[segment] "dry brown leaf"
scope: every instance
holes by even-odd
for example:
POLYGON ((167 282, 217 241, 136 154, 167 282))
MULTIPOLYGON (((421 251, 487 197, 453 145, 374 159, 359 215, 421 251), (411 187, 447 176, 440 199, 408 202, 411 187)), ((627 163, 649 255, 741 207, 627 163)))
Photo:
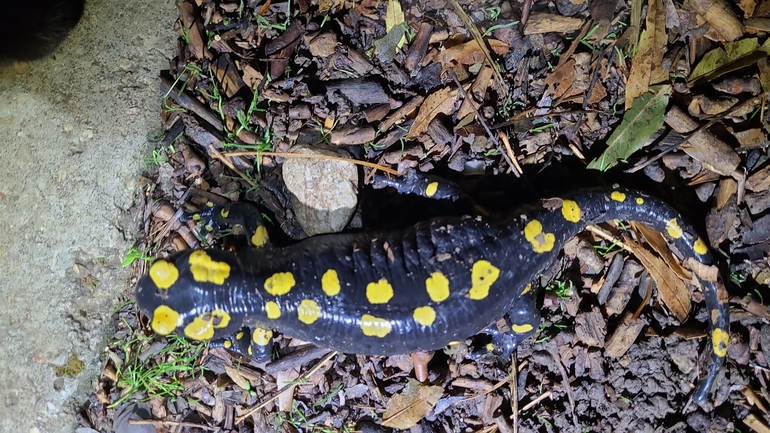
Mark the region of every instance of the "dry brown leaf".
MULTIPOLYGON (((562 101, 573 101, 581 104, 583 100, 583 95, 590 85, 590 77, 592 74, 590 56, 586 53, 578 53, 548 76, 545 81, 551 88, 550 92, 558 99, 562 101)), ((607 90, 601 82, 596 82, 591 89, 591 93, 589 96, 589 103, 594 104, 598 103, 607 97, 607 90)))
POLYGON ((679 321, 684 321, 688 316, 691 310, 691 305, 690 292, 682 281, 671 268, 667 266, 663 260, 646 250, 643 246, 632 240, 627 239, 626 243, 632 250, 634 254, 646 268, 656 284, 660 297, 663 302, 679 321))
POLYGON ((633 222, 631 224, 634 229, 643 235, 648 244, 658 253, 672 269, 675 272, 684 280, 688 280, 691 278, 691 274, 681 266, 680 262, 674 255, 665 237, 659 232, 644 224, 633 222))
POLYGON ((553 72, 548 75, 545 79, 545 83, 551 88, 550 92, 557 99, 562 97, 572 86, 572 81, 574 74, 574 69, 576 63, 574 59, 569 59, 563 66, 558 68, 553 72))
MULTIPOLYGON (((485 61, 485 55, 477 42, 474 40, 446 49, 437 56, 435 60, 441 63, 445 69, 454 62, 466 65, 480 64, 485 61)), ((486 41, 490 49, 498 55, 503 55, 509 51, 510 47, 502 41, 495 39, 487 39, 486 41)))
POLYGON ((318 57, 330 57, 335 53, 338 41, 335 33, 331 32, 324 32, 319 34, 305 35, 304 38, 305 43, 313 56, 318 57))
POLYGON ((420 108, 418 113, 406 137, 408 139, 412 139, 427 131, 428 125, 439 113, 448 114, 453 111, 458 95, 458 90, 449 87, 445 87, 428 96, 420 108))
POLYGON ((388 403, 382 421, 383 426, 400 429, 408 429, 417 424, 428 412, 434 408, 443 392, 443 388, 439 386, 424 386, 415 380, 410 379, 408 384, 404 391, 393 396, 388 403))
POLYGON ((639 49, 634 57, 626 87, 626 93, 625 106, 626 110, 630 109, 634 100, 650 90, 648 86, 662 82, 668 79, 668 74, 662 67, 663 56, 668 41, 665 26, 665 11, 660 0, 649 0, 645 29, 640 36, 639 49))

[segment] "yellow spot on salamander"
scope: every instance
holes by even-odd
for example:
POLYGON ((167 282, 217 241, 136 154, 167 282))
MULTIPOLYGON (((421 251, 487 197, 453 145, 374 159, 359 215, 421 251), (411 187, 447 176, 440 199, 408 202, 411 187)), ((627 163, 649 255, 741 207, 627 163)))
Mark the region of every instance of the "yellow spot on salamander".
POLYGON ((270 294, 276 296, 287 294, 296 283, 292 273, 290 272, 278 272, 267 278, 264 284, 264 289, 270 294))
POLYGON ((302 322, 309 325, 314 323, 321 315, 321 310, 318 304, 312 300, 306 299, 301 301, 297 309, 298 318, 302 322))
POLYGON ((321 284, 323 292, 328 296, 334 296, 340 293, 341 288, 337 272, 333 269, 328 269, 323 275, 321 279, 321 284))
POLYGON ((581 215, 581 210, 579 206, 575 201, 571 200, 563 200, 562 210, 562 214, 565 219, 570 222, 576 223, 580 221, 581 215))
POLYGON ((524 227, 524 233, 526 240, 532 244, 533 250, 537 253, 542 253, 551 251, 553 249, 555 241, 555 235, 552 233, 543 233, 542 228, 542 224, 537 220, 532 220, 524 227))
POLYGON ((239 331, 235 336, 236 340, 241 340, 244 336, 244 335, 243 331, 239 331))
POLYGON ((532 287, 532 285, 530 282, 523 290, 521 294, 522 295, 526 294, 531 291, 532 287))
POLYGON ((204 313, 198 316, 184 328, 184 335, 191 339, 200 341, 203 340, 210 340, 214 335, 215 329, 219 329, 227 327, 230 321, 230 315, 226 312, 222 310, 215 310, 208 313, 204 313))
POLYGON ((164 260, 158 260, 150 267, 149 275, 156 286, 160 289, 167 289, 173 285, 177 280, 179 276, 179 272, 175 265, 164 260))
POLYGON ((449 280, 439 271, 431 273, 431 276, 426 279, 426 289, 430 299, 434 302, 440 302, 446 300, 449 296, 449 280))
POLYGON ((429 326, 433 324, 436 318, 436 312, 432 307, 428 306, 422 306, 424 307, 419 307, 414 310, 413 317, 417 323, 423 326, 429 326))
POLYGON ((533 326, 531 324, 527 324, 517 325, 515 324, 511 326, 511 330, 516 333, 520 334, 524 334, 529 332, 533 330, 533 326))
POLYGON ((488 296, 491 285, 497 280, 500 270, 489 262, 485 260, 480 260, 473 264, 471 275, 472 286, 468 294, 470 299, 475 300, 480 300, 485 298, 488 296))
POLYGON ((276 302, 272 301, 268 301, 265 305, 264 309, 268 318, 274 320, 280 318, 281 314, 281 311, 279 306, 276 302))
POLYGON ((391 330, 392 326, 388 320, 367 314, 363 314, 361 318, 361 322, 360 326, 365 336, 375 336, 383 339, 391 330))
POLYGON ((193 221, 200 221, 201 219, 201 218, 200 214, 197 214, 197 213, 193 215, 192 218, 193 221))
POLYGON ((694 243, 693 245, 693 249, 696 253, 700 255, 704 255, 708 253, 708 248, 702 238, 698 237, 694 243))
POLYGON ((427 186, 425 190, 425 193, 428 198, 432 197, 437 192, 438 186, 438 182, 432 182, 427 185, 427 186))
POLYGON ((626 194, 618 191, 613 191, 610 196, 612 200, 616 201, 621 202, 625 201, 626 197, 626 194))
POLYGON ((260 346, 264 346, 268 345, 271 341, 273 334, 271 330, 267 329, 260 328, 256 328, 252 334, 252 341, 256 344, 260 346))
POLYGON ((225 208, 223 208, 220 213, 221 217, 224 218, 228 218, 229 214, 229 209, 225 208))
POLYGON ((367 298, 371 304, 383 304, 388 302, 393 296, 393 289, 389 282, 383 278, 376 282, 369 283, 366 288, 366 294, 367 298))
POLYGON ((637 197, 636 200, 637 205, 643 205, 644 203, 644 199, 641 197, 637 197))
POLYGON ((151 325, 153 331, 160 335, 167 335, 174 331, 178 326, 182 324, 179 313, 166 305, 161 305, 154 310, 151 325))
POLYGON ((269 237, 265 226, 260 225, 256 228, 255 232, 251 238, 251 242, 253 246, 257 247, 261 247, 265 245, 268 241, 269 237))
POLYGON ((206 204, 206 206, 210 208, 213 207, 214 207, 214 203, 211 201, 207 201, 206 204))
POLYGON ((210 256, 203 250, 198 250, 191 253, 189 257, 190 270, 195 281, 200 282, 210 282, 221 286, 230 274, 230 265, 224 262, 219 262, 212 260, 210 256))
POLYGON ((666 224, 666 229, 668 233, 673 239, 677 239, 681 238, 683 234, 683 230, 679 226, 675 218, 670 220, 666 224))
POLYGON ((729 334, 721 329, 715 329, 712 333, 712 339, 713 351, 717 356, 721 357, 725 357, 727 352, 728 344, 729 334))
POLYGON ((232 344, 230 340, 225 340, 223 344, 224 347, 228 349, 230 349, 232 346, 232 344))

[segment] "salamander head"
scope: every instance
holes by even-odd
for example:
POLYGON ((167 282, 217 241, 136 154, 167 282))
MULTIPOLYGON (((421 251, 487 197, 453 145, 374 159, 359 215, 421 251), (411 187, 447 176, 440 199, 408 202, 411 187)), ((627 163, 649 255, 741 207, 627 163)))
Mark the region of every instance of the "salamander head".
POLYGON ((227 302, 226 283, 233 273, 237 262, 232 254, 219 250, 197 250, 179 253, 167 260, 160 259, 154 262, 148 274, 139 281, 136 291, 136 302, 140 310, 150 318, 152 330, 161 335, 165 335, 175 332, 195 340, 207 340, 219 338, 233 333, 241 328, 244 319, 242 313, 233 312, 227 302))

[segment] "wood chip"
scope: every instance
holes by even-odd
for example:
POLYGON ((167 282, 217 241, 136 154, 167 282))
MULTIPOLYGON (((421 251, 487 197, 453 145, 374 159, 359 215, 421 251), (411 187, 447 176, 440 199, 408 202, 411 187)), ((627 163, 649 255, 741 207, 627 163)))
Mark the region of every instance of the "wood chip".
POLYGON ((605 346, 606 355, 616 358, 623 356, 634 343, 648 323, 642 316, 634 320, 632 313, 626 313, 623 317, 619 325, 607 340, 605 346))

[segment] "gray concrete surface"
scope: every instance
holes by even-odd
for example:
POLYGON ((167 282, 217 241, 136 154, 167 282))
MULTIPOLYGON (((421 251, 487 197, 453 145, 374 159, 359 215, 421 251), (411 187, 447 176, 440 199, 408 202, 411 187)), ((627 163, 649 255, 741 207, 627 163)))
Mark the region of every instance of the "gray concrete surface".
POLYGON ((21 76, 11 69, 0 70, 0 168, 0 232, 3 236, 0 251, 0 432, 73 432, 75 427, 75 404, 84 402, 99 369, 99 355, 106 343, 105 332, 110 326, 109 314, 128 287, 129 272, 119 267, 132 236, 128 212, 150 143, 148 138, 159 131, 160 100, 156 77, 174 51, 172 24, 177 15, 173 0, 88 0, 84 18, 54 56, 31 64, 31 69, 21 76), (86 363, 87 370, 74 378, 57 379, 53 370, 73 353, 86 363))

